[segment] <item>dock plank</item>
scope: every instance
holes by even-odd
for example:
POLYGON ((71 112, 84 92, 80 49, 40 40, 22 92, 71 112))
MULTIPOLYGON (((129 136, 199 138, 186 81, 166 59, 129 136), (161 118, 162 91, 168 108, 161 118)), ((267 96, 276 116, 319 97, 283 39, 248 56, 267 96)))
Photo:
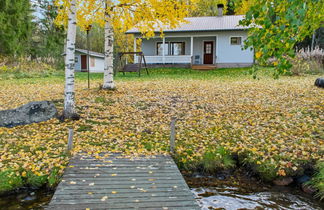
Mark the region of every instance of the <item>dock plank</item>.
POLYGON ((101 209, 174 209, 179 210, 183 209, 190 210, 195 210, 200 208, 173 160, 170 156, 162 156, 143 157, 127 158, 123 157, 119 154, 111 154, 109 155, 101 154, 102 158, 98 159, 86 156, 80 155, 73 158, 66 169, 61 182, 60 182, 50 203, 46 209, 101 209))

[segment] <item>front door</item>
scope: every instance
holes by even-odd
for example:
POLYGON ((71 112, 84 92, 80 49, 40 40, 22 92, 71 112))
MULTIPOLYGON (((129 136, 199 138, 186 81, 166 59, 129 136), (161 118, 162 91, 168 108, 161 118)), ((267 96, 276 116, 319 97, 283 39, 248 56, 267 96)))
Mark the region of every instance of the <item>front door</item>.
POLYGON ((81 70, 83 71, 87 71, 87 55, 81 55, 81 70))
POLYGON ((214 58, 213 53, 214 51, 213 46, 213 42, 211 41, 207 41, 205 42, 204 43, 204 64, 213 64, 213 56, 214 58))

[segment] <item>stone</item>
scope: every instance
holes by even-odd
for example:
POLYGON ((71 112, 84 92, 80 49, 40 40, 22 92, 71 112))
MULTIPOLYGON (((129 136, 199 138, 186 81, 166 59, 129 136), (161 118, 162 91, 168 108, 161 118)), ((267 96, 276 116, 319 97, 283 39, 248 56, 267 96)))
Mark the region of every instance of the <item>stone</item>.
POLYGON ((39 101, 37 102, 31 102, 15 109, 7 110, 0 111, 0 127, 12 127, 34 123, 36 123, 46 121, 53 118, 57 116, 57 110, 53 102, 47 101, 39 101))
POLYGON ((315 86, 319 87, 324 88, 324 78, 317 78, 315 82, 315 86))
POLYGON ((293 182, 293 178, 291 177, 282 177, 284 178, 279 178, 273 181, 274 184, 278 186, 286 186, 292 183, 293 182))
POLYGON ((296 178, 296 182, 299 184, 302 184, 308 182, 311 178, 311 177, 306 175, 302 175, 302 176, 296 178))
POLYGON ((307 184, 303 183, 301 187, 304 192, 308 194, 312 194, 316 193, 316 189, 315 189, 311 186, 307 184))

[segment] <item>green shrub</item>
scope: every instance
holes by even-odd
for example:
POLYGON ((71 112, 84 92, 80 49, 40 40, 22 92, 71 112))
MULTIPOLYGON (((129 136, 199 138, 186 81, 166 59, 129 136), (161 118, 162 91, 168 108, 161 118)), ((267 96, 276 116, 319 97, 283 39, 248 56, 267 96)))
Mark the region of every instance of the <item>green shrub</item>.
POLYGON ((14 190, 23 186, 23 181, 19 173, 12 170, 5 170, 7 171, 0 172, 0 194, 1 194, 8 191, 14 190))
POLYGON ((32 187, 36 187, 37 188, 42 186, 46 184, 47 180, 47 176, 46 175, 40 176, 37 175, 29 171, 28 170, 26 177, 25 176, 26 180, 25 179, 26 184, 32 187))
POLYGON ((267 164, 266 162, 264 163, 259 165, 255 165, 254 169, 257 174, 259 175, 262 180, 267 181, 273 181, 278 175, 277 176, 277 171, 276 166, 270 163, 267 164))
POLYGON ((48 177, 48 186, 51 188, 55 187, 59 182, 60 181, 60 177, 58 172, 59 172, 58 168, 54 168, 51 172, 49 176, 48 177))
POLYGON ((235 167, 235 162, 232 157, 230 153, 222 147, 219 147, 215 150, 210 150, 205 152, 202 158, 202 162, 201 164, 203 167, 204 171, 209 172, 207 173, 212 173, 219 169, 229 169, 235 167))
POLYGON ((310 182, 309 184, 310 184, 318 190, 318 193, 315 195, 318 197, 322 200, 324 199, 324 162, 322 161, 323 162, 319 162, 316 167, 318 171, 317 172, 310 182))

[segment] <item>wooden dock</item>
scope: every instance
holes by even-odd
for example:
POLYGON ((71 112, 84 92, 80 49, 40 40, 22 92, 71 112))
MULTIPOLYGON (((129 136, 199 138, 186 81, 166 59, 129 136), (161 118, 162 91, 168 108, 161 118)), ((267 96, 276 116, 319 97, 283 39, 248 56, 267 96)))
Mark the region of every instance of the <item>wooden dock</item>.
POLYGON ((57 209, 61 210, 66 209, 110 209, 153 209, 196 210, 200 209, 185 181, 173 160, 170 156, 141 157, 132 159, 122 158, 116 154, 114 154, 102 159, 97 159, 84 156, 78 156, 72 159, 64 174, 61 182, 58 186, 54 195, 47 209, 57 209))

